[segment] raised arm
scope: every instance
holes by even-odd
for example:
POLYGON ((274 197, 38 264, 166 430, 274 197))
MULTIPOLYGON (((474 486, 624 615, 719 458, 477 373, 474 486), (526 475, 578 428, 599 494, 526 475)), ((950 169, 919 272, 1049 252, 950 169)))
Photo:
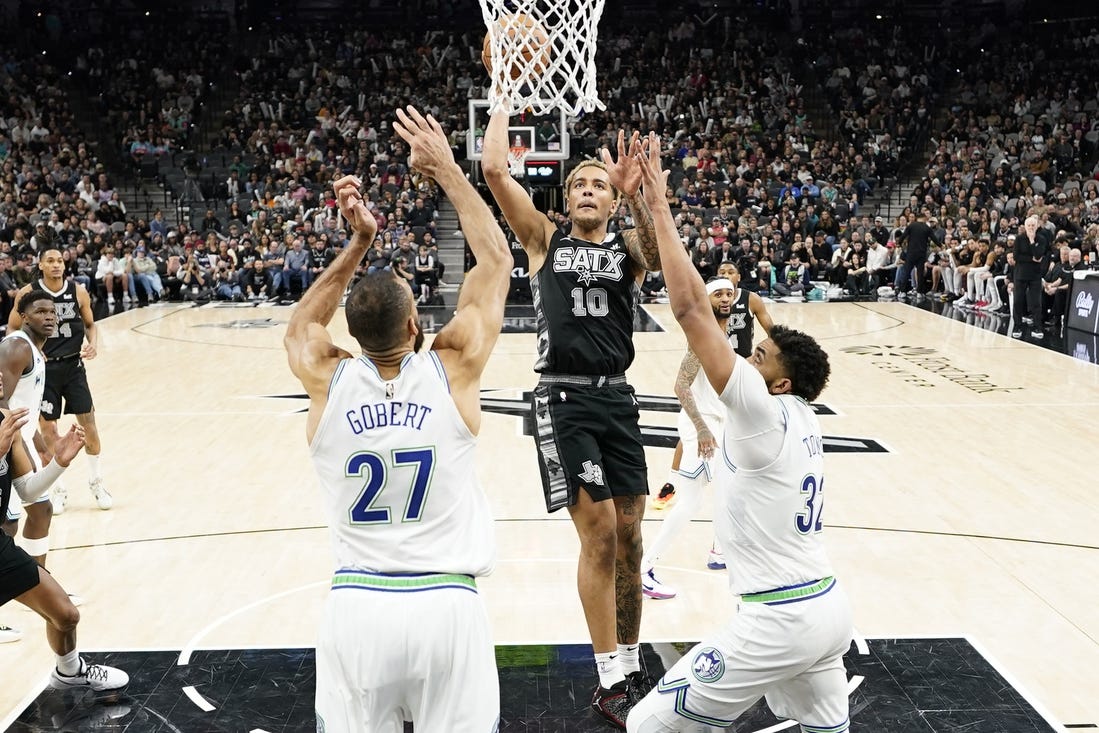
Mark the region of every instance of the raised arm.
POLYGON ((662 268, 673 314, 683 329, 691 349, 697 356, 711 384, 719 395, 723 393, 736 363, 734 351, 714 316, 702 279, 679 240, 670 208, 663 196, 669 172, 661 169, 659 137, 654 133, 650 133, 645 145, 648 154, 639 153, 634 157, 640 165, 644 198, 651 209, 662 268))
POLYGON ((463 232, 478 263, 467 273, 461 289, 455 316, 441 331, 433 342, 432 349, 437 352, 445 367, 453 398, 468 427, 476 435, 480 424, 480 377, 500 333, 513 262, 506 239, 488 206, 467 179, 455 161, 445 133, 433 116, 424 117, 411 106, 398 112, 394 129, 409 145, 411 166, 437 181, 457 210, 463 232))
POLYGON ((485 180, 496 202, 528 256, 532 275, 540 268, 545 257, 554 226, 545 215, 538 211, 527 192, 510 174, 507 160, 509 115, 505 112, 496 112, 491 115, 485 134, 481 165, 485 180))
POLYGON ((660 258, 652 214, 640 190, 641 172, 635 156, 641 151, 639 132, 634 132, 627 149, 624 131, 620 129, 617 138, 617 159, 613 158, 606 146, 602 149, 601 156, 607 168, 609 178, 628 205, 636 228, 622 232, 629 254, 639 270, 657 271, 661 269, 660 258))
POLYGON ((311 441, 327 402, 327 395, 332 376, 339 362, 352 354, 334 345, 326 329, 358 265, 376 235, 377 223, 366 207, 359 189, 361 182, 356 176, 346 176, 335 182, 334 189, 341 210, 353 233, 351 240, 333 262, 305 292, 291 316, 284 339, 290 369, 303 385, 310 398, 310 407, 307 422, 307 439, 311 441))

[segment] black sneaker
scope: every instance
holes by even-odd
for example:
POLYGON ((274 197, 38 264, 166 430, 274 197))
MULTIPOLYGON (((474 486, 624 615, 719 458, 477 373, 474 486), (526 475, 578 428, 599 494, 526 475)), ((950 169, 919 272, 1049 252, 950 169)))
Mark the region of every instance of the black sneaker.
POLYGON ((634 694, 629 679, 625 679, 608 688, 598 686, 593 696, 591 706, 595 712, 612 725, 621 730, 626 730, 626 720, 629 712, 636 703, 637 699, 634 694))
POLYGON ((627 681, 634 696, 637 703, 648 694, 656 685, 656 680, 652 677, 639 670, 628 674, 627 681))
POLYGON ((664 510, 675 497, 675 487, 670 483, 665 483, 657 495, 651 501, 651 507, 655 510, 664 510))

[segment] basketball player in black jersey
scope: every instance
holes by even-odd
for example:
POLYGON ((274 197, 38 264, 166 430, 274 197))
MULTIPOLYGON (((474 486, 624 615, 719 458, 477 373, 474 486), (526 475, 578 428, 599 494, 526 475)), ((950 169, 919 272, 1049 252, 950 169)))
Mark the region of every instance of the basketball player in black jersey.
MULTIPOLYGON (((509 116, 496 112, 486 129, 482 165, 486 180, 509 225, 527 253, 538 332, 536 371, 541 373, 533 401, 539 461, 547 509, 551 512, 567 507, 581 541, 577 583, 601 679, 591 706, 613 725, 624 729, 627 712, 644 693, 650 683, 640 669, 637 648, 641 613, 640 561, 642 556, 641 522, 648 490, 638 404, 624 374, 634 358, 632 335, 637 299, 645 271, 661 269, 650 213, 639 193, 641 169, 626 149, 624 133, 619 132, 617 162, 605 148, 601 160, 582 161, 568 176, 565 193, 571 232, 565 236, 537 209, 522 186, 510 176, 507 163, 509 116), (638 227, 617 234, 608 232, 608 223, 620 197, 624 197, 638 227)), ((639 149, 636 134, 630 142, 630 150, 639 149)))
MULTIPOLYGON (((43 350, 46 357, 46 382, 41 414, 40 431, 49 454, 58 435, 57 422, 62 413, 62 398, 65 413, 74 415, 86 434, 86 450, 89 472, 89 487, 100 509, 109 510, 114 503, 100 476, 99 458, 101 449, 100 438, 95 420, 94 407, 84 363, 97 355, 98 334, 87 289, 74 281, 65 279, 65 263, 59 250, 49 248, 40 254, 39 268, 42 278, 20 289, 17 299, 34 287, 44 289, 53 298, 57 314, 57 327, 43 350)), ((66 489, 59 484, 54 486, 52 498, 54 514, 63 513, 67 499, 66 489)), ((22 326, 19 314, 14 309, 8 318, 8 333, 22 326)))
MULTIPOLYGON (((56 580, 6 534, 0 532, 0 607, 14 599, 36 612, 46 621, 46 638, 57 659, 50 680, 51 687, 89 689, 95 692, 106 692, 122 688, 129 682, 126 673, 113 667, 88 663, 77 651, 76 629, 81 613, 56 580)), ((11 411, 3 410, 4 417, 0 424, 0 513, 6 512, 9 502, 17 500, 12 494, 17 493, 22 501, 32 503, 48 490, 84 445, 84 431, 75 425, 55 442, 56 455, 44 468, 36 472, 19 430, 27 419, 26 407, 11 411)))

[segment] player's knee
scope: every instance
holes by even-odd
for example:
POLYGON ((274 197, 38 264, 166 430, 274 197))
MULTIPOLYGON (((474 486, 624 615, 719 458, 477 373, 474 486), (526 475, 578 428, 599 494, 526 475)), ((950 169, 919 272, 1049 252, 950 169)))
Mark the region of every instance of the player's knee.
POLYGON ((586 556, 612 560, 615 556, 617 539, 614 524, 610 522, 595 522, 582 526, 578 525, 578 534, 581 545, 581 553, 586 556))
POLYGON ((55 628, 62 632, 71 632, 76 628, 80 620, 80 611, 66 595, 64 602, 58 610, 50 616, 50 621, 55 628))

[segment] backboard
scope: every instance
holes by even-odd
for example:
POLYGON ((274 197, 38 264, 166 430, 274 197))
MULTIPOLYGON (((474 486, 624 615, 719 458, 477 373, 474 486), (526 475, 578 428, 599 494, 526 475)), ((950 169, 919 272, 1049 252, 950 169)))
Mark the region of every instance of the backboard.
MULTIPOLYGON (((559 109, 552 114, 539 116, 528 114, 522 114, 512 117, 510 121, 508 139, 510 148, 526 148, 529 158, 544 160, 564 160, 570 157, 566 111, 559 109)), ((483 132, 488 123, 488 113, 489 103, 488 99, 469 99, 469 131, 467 135, 467 159, 478 160, 482 159, 483 132)))

